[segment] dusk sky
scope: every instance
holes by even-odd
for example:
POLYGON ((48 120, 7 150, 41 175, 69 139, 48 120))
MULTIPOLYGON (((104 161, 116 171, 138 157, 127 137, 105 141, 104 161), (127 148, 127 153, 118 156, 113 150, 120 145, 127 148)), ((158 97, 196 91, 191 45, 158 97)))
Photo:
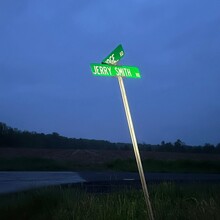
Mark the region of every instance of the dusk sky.
POLYGON ((214 0, 132 0, 106 1, 96 0, 92 1, 54 0, 39 0, 35 1, 21 0, 0 0, 0 121, 12 127, 24 130, 48 133, 56 132, 68 137, 107 140, 113 142, 131 142, 117 78, 109 77, 96 77, 91 74, 90 63, 100 63, 113 50, 120 44, 124 47, 125 55, 119 64, 139 67, 142 79, 123 79, 126 89, 138 142, 142 143, 159 144, 163 141, 168 142, 175 142, 178 138, 190 145, 202 145, 206 143, 215 144, 220 143, 220 0, 214 0))

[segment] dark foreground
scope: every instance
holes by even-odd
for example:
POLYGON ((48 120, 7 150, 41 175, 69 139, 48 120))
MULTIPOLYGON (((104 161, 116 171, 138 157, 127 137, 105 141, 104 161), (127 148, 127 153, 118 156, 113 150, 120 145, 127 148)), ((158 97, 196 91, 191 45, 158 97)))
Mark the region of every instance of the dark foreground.
MULTIPOLYGON (((33 220, 38 219, 45 220, 52 219, 56 220, 60 219, 65 220, 71 219, 78 220, 138 220, 148 219, 147 210, 142 191, 133 189, 127 190, 120 190, 116 192, 106 193, 89 193, 78 188, 66 187, 47 187, 40 189, 16 193, 0 195, 0 214, 1 220, 9 220, 13 219, 20 220, 33 220)), ((217 220, 220 216, 220 184, 207 184, 203 183, 187 184, 161 183, 163 184, 150 184, 149 187, 150 198, 155 218, 155 220, 171 220, 175 219, 188 220, 195 219, 204 220, 217 220)))

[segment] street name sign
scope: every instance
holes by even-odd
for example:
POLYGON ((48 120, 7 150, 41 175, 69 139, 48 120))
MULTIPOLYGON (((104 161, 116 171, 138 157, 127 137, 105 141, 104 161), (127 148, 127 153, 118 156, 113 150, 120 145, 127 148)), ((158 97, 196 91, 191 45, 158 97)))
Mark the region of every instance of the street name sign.
POLYGON ((111 52, 102 62, 102 63, 114 65, 118 63, 117 62, 124 56, 124 51, 121 44, 111 52))
POLYGON ((107 76, 118 77, 135 78, 141 78, 140 72, 138 68, 133 66, 116 66, 104 64, 90 64, 91 70, 93 74, 93 75, 100 76, 107 76))
POLYGON ((90 64, 91 72, 92 70, 93 75, 98 76, 103 76, 116 77, 118 78, 119 86, 121 91, 122 99, 124 106, 126 116, 130 133, 135 155, 141 182, 147 207, 149 219, 154 220, 154 218, 148 191, 141 160, 137 142, 133 124, 132 120, 129 106, 123 81, 123 77, 130 78, 141 78, 140 72, 138 68, 133 66, 118 66, 117 64, 120 59, 124 56, 124 51, 122 47, 122 45, 120 45, 102 61, 102 64, 95 64, 97 63, 90 64))

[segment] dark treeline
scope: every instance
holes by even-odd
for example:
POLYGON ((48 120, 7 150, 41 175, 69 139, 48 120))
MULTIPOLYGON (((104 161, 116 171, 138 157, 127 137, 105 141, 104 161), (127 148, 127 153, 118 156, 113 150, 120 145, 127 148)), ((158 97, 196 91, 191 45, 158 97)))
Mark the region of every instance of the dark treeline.
MULTIPOLYGON (((4 123, 0 122, 0 147, 5 147, 28 148, 58 148, 89 149, 130 149, 133 145, 126 143, 112 143, 108 141, 102 140, 96 140, 69 138, 62 136, 55 132, 51 134, 38 133, 34 132, 25 131, 21 131, 15 128, 11 128, 4 123)), ((175 143, 170 143, 172 142, 166 143, 163 141, 158 145, 144 144, 146 143, 139 144, 139 148, 143 150, 153 151, 168 152, 206 153, 220 153, 220 143, 215 146, 207 143, 203 146, 190 146, 185 144, 185 143, 178 139, 175 143)))
POLYGON ((110 142, 102 140, 93 140, 83 139, 69 138, 62 136, 55 132, 51 134, 37 133, 36 132, 22 131, 10 127, 5 124, 0 122, 0 147, 34 148, 65 148, 86 149, 90 149, 95 148, 99 149, 104 148, 112 148, 114 144, 110 142))

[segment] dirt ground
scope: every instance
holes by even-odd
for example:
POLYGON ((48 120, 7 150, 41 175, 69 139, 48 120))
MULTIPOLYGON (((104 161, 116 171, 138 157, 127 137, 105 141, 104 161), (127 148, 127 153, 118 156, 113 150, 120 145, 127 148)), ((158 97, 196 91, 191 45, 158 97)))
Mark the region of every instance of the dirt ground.
MULTIPOLYGON (((0 148, 0 157, 4 158, 27 157, 44 158, 60 160, 70 160, 74 161, 78 163, 88 164, 95 163, 102 163, 112 161, 118 159, 127 160, 125 159, 134 158, 134 153, 132 149, 130 150, 90 150, 82 149, 84 150, 60 149, 39 149, 17 148, 0 148)), ((155 152, 141 151, 140 154, 142 159, 146 159, 169 160, 178 160, 182 159, 193 160, 220 160, 220 154, 208 154, 186 153, 164 152, 155 152)))

